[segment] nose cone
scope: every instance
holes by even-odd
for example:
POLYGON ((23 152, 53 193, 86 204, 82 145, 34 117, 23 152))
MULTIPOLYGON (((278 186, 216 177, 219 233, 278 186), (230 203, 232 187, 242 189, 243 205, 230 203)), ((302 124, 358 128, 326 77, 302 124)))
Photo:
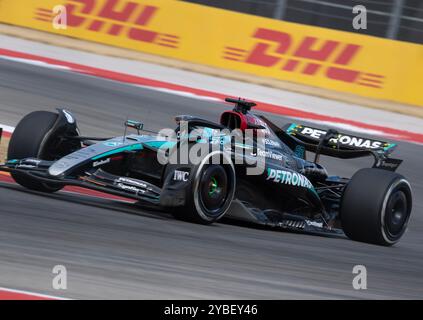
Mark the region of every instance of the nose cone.
POLYGON ((48 169, 48 174, 55 177, 60 177, 64 175, 65 171, 71 167, 71 164, 65 159, 61 159, 57 161, 48 169))

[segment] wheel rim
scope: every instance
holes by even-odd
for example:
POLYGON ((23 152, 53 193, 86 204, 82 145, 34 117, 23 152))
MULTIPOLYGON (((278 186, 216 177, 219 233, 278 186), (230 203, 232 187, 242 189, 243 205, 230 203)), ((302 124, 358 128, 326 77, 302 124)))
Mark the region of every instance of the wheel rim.
POLYGON ((390 197, 386 206, 385 213, 385 224, 387 231, 390 236, 395 238, 399 235, 401 235, 405 224, 408 219, 408 211, 407 198, 404 192, 400 190, 393 193, 390 197))
POLYGON ((200 185, 200 202, 204 210, 207 215, 214 216, 219 215, 221 210, 225 205, 228 195, 228 179, 225 171, 222 167, 218 166, 209 166, 204 172, 201 178, 200 185))
POLYGON ((212 177, 210 182, 209 185, 209 196, 212 196, 218 192, 222 191, 221 190, 219 187, 218 182, 215 177, 212 177))

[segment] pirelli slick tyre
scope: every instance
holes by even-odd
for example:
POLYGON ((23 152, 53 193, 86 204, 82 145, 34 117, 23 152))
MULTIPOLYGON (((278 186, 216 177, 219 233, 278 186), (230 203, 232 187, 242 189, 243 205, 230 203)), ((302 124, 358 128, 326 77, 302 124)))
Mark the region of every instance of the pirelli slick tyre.
POLYGON ((229 208, 234 196, 235 190, 235 170, 231 160, 221 151, 216 151, 207 155, 192 171, 194 175, 191 186, 186 198, 184 206, 175 208, 172 212, 177 219, 204 224, 210 224, 218 220, 223 217, 229 208), (219 159, 220 162, 216 162, 212 159, 219 159))
POLYGON ((390 246, 398 242, 406 230, 410 216, 412 207, 412 198, 410 185, 404 177, 396 173, 380 169, 368 169, 360 169, 352 178, 346 187, 342 197, 340 214, 342 227, 346 235, 353 240, 386 246, 390 246))
MULTIPOLYGON (((10 140, 8 150, 8 159, 20 159, 32 157, 42 159, 49 159, 48 154, 46 154, 47 146, 51 138, 50 131, 53 127, 58 117, 57 113, 42 111, 35 111, 25 116, 17 125, 10 140)), ((54 192, 60 190, 62 186, 53 184, 49 184, 42 182, 23 173, 15 173, 11 173, 13 178, 20 185, 33 190, 47 192, 54 192)))

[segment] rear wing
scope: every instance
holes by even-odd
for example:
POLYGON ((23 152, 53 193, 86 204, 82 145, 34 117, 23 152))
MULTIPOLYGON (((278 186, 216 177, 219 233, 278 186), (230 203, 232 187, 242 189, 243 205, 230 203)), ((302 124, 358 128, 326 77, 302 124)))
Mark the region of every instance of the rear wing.
MULTIPOLYGON (((330 139, 328 143, 329 147, 345 150, 366 150, 381 151, 385 153, 391 153, 398 145, 379 140, 360 137, 348 134, 338 133, 336 138, 330 139)), ((287 127, 286 131, 289 135, 293 136, 302 141, 314 144, 318 144, 324 137, 327 131, 325 130, 303 125, 292 123, 287 127)))
POLYGON ((397 169, 403 160, 398 159, 388 158, 398 145, 375 139, 365 138, 349 134, 339 133, 333 130, 329 131, 304 125, 292 123, 282 128, 284 134, 290 138, 292 144, 301 146, 309 151, 343 159, 348 159, 362 157, 372 155, 375 160, 373 167, 394 171, 397 169), (326 139, 328 131, 332 133, 332 137, 323 143, 322 139, 326 139))

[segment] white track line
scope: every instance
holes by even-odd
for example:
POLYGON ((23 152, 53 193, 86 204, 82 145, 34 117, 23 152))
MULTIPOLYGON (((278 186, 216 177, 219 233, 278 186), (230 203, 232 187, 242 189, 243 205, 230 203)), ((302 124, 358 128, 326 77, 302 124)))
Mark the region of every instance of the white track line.
POLYGON ((2 124, 0 124, 0 128, 2 128, 4 132, 10 133, 14 133, 13 132, 15 128, 14 127, 2 124))

